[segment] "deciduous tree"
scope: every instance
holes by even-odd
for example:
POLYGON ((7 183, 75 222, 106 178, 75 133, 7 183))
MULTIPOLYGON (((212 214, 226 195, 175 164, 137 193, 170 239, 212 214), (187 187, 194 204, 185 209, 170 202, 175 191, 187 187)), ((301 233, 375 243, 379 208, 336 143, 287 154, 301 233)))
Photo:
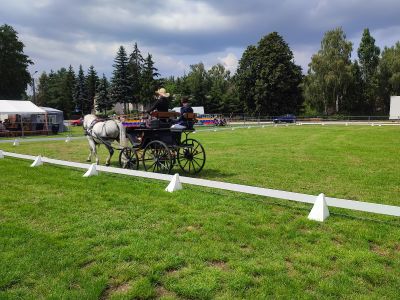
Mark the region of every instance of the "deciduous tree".
POLYGON ((9 25, 5 24, 5 25, 0 26, 0 99, 21 99, 28 85, 31 81, 31 77, 28 71, 28 66, 34 63, 23 53, 24 45, 18 38, 18 33, 9 25))

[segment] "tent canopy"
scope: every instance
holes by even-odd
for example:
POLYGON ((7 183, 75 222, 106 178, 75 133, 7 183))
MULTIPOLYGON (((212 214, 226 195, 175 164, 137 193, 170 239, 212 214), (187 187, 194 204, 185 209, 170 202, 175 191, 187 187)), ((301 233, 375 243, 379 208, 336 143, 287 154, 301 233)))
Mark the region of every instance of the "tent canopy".
POLYGON ((44 114, 47 112, 46 111, 40 108, 30 101, 7 100, 0 100, 0 114, 44 114))

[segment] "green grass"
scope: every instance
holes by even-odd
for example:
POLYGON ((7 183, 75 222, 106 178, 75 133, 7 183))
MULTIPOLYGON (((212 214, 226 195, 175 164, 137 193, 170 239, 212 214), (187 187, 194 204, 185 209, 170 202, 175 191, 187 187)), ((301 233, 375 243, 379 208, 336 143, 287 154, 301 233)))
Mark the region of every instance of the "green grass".
MULTIPOLYGON (((49 165, 31 169, 28 161, 6 158, 0 160, 1 187, 0 194, 0 299, 153 299, 254 299, 277 298, 397 298, 400 284, 400 219, 331 208, 331 216, 324 224, 307 220, 310 205, 186 185, 183 190, 172 194, 165 192, 166 182, 101 173, 98 177, 82 178, 83 171, 49 165)), ((201 141, 207 150, 207 163, 200 177, 314 194, 322 192, 332 196, 399 205, 400 176, 398 170, 400 127, 309 127, 301 126, 198 133, 192 136, 201 141)), ((19 147, 1 144, 0 149, 84 162, 87 155, 86 140, 69 142, 22 143, 19 147)), ((105 158, 104 149, 100 155, 105 158)))
MULTIPOLYGON (((200 132, 190 135, 204 145, 207 155, 207 161, 204 169, 198 176, 203 178, 317 195, 322 192, 329 196, 348 199, 396 205, 400 205, 400 174, 399 170, 400 142, 400 127, 381 127, 359 126, 355 127, 333 126, 295 126, 293 127, 238 129, 234 131, 200 132)), ((22 143, 19 147, 14 147, 10 144, 0 144, 0 149, 82 162, 88 157, 88 147, 86 139, 69 143, 59 142, 22 143)), ((101 146, 100 154, 101 162, 104 163, 107 151, 101 146)), ((113 156, 113 164, 117 167, 118 153, 113 156)), ((78 134, 82 128, 74 128, 74 134, 78 134)), ((179 167, 173 171, 180 172, 179 167)))
POLYGON ((217 299, 314 298, 397 298, 400 281, 400 224, 363 219, 335 214, 324 224, 306 220, 310 205, 293 204, 265 198, 188 186, 184 190, 171 194, 163 191, 167 183, 108 174, 82 179, 82 171, 46 165, 39 168, 30 168, 27 161, 7 158, 0 161, 0 172, 7 175, 0 191, 0 299, 28 299, 109 299, 155 298, 172 299, 217 299))

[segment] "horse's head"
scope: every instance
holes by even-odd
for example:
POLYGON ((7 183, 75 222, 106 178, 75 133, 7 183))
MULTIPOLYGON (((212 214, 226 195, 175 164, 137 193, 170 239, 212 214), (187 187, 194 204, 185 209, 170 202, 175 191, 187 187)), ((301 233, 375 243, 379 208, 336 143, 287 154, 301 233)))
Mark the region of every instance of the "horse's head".
POLYGON ((83 128, 86 130, 90 127, 94 120, 98 118, 96 116, 92 114, 89 114, 84 116, 83 124, 83 128))

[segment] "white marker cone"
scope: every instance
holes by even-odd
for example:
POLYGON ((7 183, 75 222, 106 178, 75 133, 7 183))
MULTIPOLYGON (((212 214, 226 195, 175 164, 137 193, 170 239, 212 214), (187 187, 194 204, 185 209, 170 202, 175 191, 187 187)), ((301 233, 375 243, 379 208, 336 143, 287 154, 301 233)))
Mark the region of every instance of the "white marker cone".
POLYGON ((179 179, 179 175, 177 172, 173 177, 171 181, 165 190, 169 192, 173 192, 179 190, 181 190, 183 188, 181 183, 179 179))
POLYGON ((265 125, 263 125, 262 128, 265 128, 265 125))
POLYGON ((308 216, 308 219, 316 221, 323 222, 325 219, 329 217, 330 213, 325 199, 325 195, 322 193, 320 194, 319 194, 315 202, 313 207, 308 216))
POLYGON ((19 144, 19 140, 17 139, 15 139, 13 143, 13 146, 18 146, 19 144))
POLYGON ((380 124, 377 126, 381 127, 383 125, 380 124))
POLYGON ((252 127, 248 126, 248 130, 249 129, 252 127))
POLYGON ((374 126, 374 123, 371 123, 371 126, 374 126))
POLYGON ((214 129, 214 133, 215 132, 218 130, 214 129))
POLYGON ((235 130, 233 127, 231 130, 235 130))
POLYGON ((0 159, 4 158, 4 155, 2 150, 0 150, 0 159))
POLYGON ((346 122, 345 125, 346 126, 350 125, 346 122))
POLYGON ((91 164, 91 165, 88 170, 83 176, 84 177, 97 176, 98 174, 98 172, 96 168, 96 164, 95 163, 91 164))
POLYGON ((32 163, 30 167, 35 167, 43 165, 43 162, 40 155, 38 156, 37 156, 33 163, 32 163))
POLYGON ((290 124, 286 124, 286 127, 290 126, 288 125, 290 124))
POLYGON ((320 124, 323 126, 325 126, 325 123, 320 124))
POLYGON ((68 136, 65 141, 67 143, 69 143, 71 141, 71 137, 69 136, 68 136))

